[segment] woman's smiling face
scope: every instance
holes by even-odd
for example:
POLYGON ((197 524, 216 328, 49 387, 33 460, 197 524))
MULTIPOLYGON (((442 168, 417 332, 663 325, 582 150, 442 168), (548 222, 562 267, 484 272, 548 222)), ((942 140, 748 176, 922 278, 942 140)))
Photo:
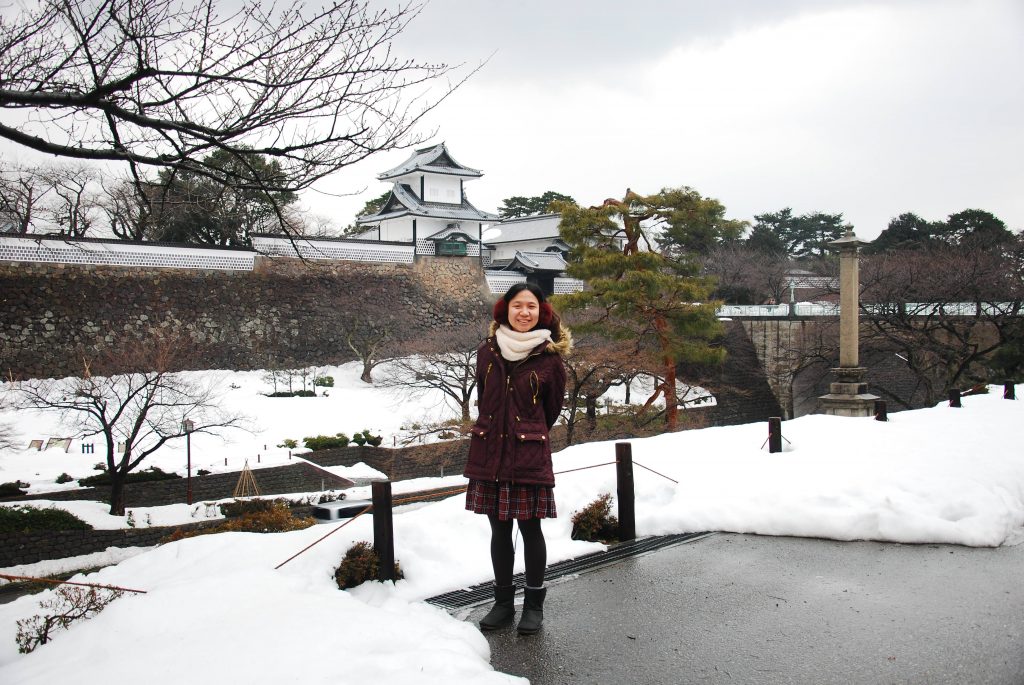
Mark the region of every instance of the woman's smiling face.
POLYGON ((535 295, 528 290, 521 290, 508 304, 508 318, 510 326, 518 332, 528 332, 536 326, 539 320, 540 303, 535 295))

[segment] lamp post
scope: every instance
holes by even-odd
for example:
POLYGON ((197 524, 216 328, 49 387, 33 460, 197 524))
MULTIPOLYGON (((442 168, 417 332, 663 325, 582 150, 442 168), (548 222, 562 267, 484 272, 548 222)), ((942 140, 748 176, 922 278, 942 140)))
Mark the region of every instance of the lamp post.
POLYGON ((194 423, 191 419, 184 418, 181 425, 186 436, 187 452, 187 489, 186 498, 188 506, 192 504, 191 462, 191 454, 190 435, 194 428, 194 423))

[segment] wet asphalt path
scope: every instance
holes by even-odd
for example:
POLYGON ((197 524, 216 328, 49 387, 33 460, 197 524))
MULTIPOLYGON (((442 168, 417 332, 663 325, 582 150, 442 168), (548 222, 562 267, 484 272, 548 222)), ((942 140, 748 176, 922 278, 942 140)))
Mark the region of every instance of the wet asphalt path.
MULTIPOLYGON (((512 629, 489 634, 494 669, 529 678, 534 685, 590 684, 747 683, 867 684, 888 683, 1024 685, 1024 545, 987 550, 943 545, 911 545, 721 534, 621 562, 549 586, 544 627, 536 637, 518 637, 512 629)), ((478 620, 488 607, 475 608, 467 620, 478 620)))

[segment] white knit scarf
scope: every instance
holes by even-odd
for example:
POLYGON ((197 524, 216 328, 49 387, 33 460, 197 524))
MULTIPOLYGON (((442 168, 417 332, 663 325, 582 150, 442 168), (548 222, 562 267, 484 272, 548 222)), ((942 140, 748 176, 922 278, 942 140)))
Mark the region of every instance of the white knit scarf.
POLYGON ((497 329, 495 335, 502 357, 510 361, 518 361, 526 358, 531 351, 545 341, 551 341, 551 331, 546 329, 536 329, 526 332, 518 332, 502 324, 497 329))

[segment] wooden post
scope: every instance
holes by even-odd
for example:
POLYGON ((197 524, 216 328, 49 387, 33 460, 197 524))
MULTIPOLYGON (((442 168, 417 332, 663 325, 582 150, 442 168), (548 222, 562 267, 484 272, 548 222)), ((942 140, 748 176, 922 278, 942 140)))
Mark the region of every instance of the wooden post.
POLYGON ((886 401, 882 400, 876 400, 874 404, 875 414, 875 419, 879 421, 887 421, 887 406, 886 401))
POLYGON ((777 453, 782 451, 781 417, 769 417, 769 453, 777 453))
POLYGON ((1009 400, 1015 400, 1015 386, 1013 382, 1005 382, 1003 392, 1003 398, 1009 400))
POLYGON ((949 406, 953 408, 962 408, 961 395, 959 390, 955 388, 949 390, 949 406))
POLYGON ((630 443, 615 443, 616 457, 617 491, 619 529, 618 536, 620 541, 632 540, 636 538, 633 463, 630 443))
POLYGON ((394 542, 392 512, 392 493, 390 481, 376 481, 371 484, 372 491, 374 543, 374 549, 378 556, 378 581, 394 581, 394 542))

